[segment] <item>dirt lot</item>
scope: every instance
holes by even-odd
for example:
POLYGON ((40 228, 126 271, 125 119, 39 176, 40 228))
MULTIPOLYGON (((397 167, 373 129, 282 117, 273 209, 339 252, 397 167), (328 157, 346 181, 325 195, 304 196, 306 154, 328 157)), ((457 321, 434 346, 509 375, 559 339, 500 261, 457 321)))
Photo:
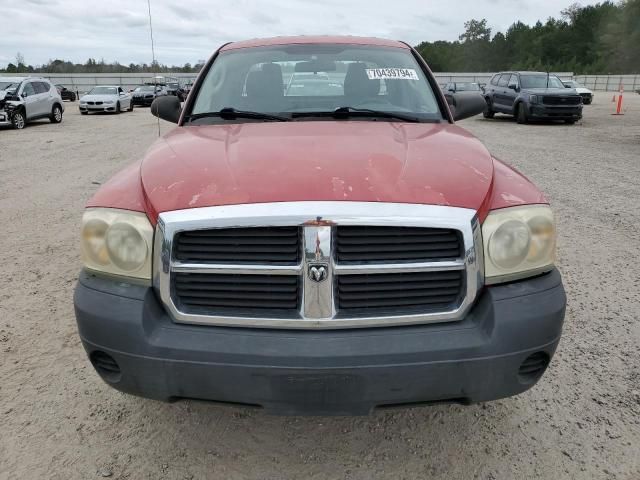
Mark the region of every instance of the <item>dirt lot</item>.
POLYGON ((106 386, 93 371, 78 340, 72 306, 72 294, 80 266, 78 247, 79 220, 84 203, 110 175, 140 156, 157 135, 156 122, 144 108, 120 115, 80 117, 76 104, 68 104, 62 125, 39 122, 22 131, 0 130, 0 234, 4 255, 0 290, 0 479, 73 479, 110 478, 153 479, 248 478, 254 479, 315 478, 348 479, 399 478, 476 479, 553 478, 640 479, 640 278, 636 261, 640 250, 640 95, 626 95, 627 115, 612 118, 611 95, 599 93, 593 106, 585 107, 585 118, 579 125, 518 125, 510 120, 474 118, 461 123, 481 138, 498 157, 515 165, 543 189, 555 207, 559 225, 559 263, 569 298, 564 337, 549 371, 537 387, 519 397, 471 407, 448 406, 381 412, 367 418, 274 418, 257 411, 190 402, 167 404, 126 396, 106 386))

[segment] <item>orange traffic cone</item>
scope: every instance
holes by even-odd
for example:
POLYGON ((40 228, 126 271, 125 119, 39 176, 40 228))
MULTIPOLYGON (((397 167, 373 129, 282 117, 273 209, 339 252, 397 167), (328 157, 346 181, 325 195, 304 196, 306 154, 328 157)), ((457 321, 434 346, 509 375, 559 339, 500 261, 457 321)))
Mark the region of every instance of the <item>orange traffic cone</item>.
MULTIPOLYGON (((624 113, 622 113, 622 105, 624 89, 623 84, 621 83, 619 88, 619 92, 618 99, 616 107, 616 112, 611 115, 624 115, 624 113)), ((614 94, 614 98, 615 100, 615 96, 614 94)))

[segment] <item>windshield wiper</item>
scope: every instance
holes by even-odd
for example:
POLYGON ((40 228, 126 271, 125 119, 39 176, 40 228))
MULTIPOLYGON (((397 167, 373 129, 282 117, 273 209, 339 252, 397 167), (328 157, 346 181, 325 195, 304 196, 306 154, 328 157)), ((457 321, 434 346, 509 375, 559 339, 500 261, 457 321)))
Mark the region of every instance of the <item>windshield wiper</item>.
POLYGON ((417 117, 400 113, 359 108, 344 106, 346 107, 340 107, 330 112, 298 112, 292 113, 292 117, 295 118, 310 116, 318 116, 323 117, 330 116, 336 118, 361 117, 373 117, 394 119, 416 123, 421 122, 421 119, 417 117))
POLYGON ((276 121, 291 121, 288 117, 281 116, 259 112, 238 110, 234 108, 228 107, 215 112, 208 112, 193 114, 188 116, 186 120, 190 122, 202 118, 207 118, 218 117, 227 120, 234 120, 238 118, 245 118, 276 121))

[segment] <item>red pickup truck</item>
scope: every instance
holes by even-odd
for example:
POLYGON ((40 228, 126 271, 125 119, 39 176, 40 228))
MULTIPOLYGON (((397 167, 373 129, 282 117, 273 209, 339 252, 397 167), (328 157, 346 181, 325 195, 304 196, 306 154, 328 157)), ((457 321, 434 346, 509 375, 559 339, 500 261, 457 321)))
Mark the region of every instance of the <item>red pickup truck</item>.
POLYGON ((206 63, 183 107, 175 96, 156 99, 151 112, 178 126, 157 140, 142 160, 116 175, 88 202, 82 224, 83 269, 73 299, 80 336, 92 364, 105 382, 121 391, 167 401, 190 398, 261 407, 275 414, 367 414, 376 408, 441 402, 474 403, 515 395, 527 390, 541 378, 553 355, 561 335, 566 299, 555 261, 555 227, 553 215, 542 193, 526 177, 492 157, 482 143, 453 122, 481 112, 485 103, 479 94, 444 96, 425 62, 414 49, 402 42, 356 37, 283 37, 226 44, 206 63))

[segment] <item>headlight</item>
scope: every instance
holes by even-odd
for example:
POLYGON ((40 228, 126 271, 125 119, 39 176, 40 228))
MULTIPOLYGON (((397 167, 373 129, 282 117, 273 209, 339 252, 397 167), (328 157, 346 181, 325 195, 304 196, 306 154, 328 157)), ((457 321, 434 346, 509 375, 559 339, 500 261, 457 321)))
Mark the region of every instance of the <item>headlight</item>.
POLYGON ((492 284, 519 279, 538 274, 552 269, 555 261, 555 252, 556 234, 553 213, 547 205, 530 205, 532 206, 513 207, 492 211, 486 219, 482 227, 485 261, 485 284, 492 284))
POLYGON ((87 102, 83 100, 81 100, 80 103, 81 105, 85 105, 87 102))
POLYGON ((151 279, 151 251, 153 239, 153 229, 145 214, 141 213, 115 209, 97 208, 85 210, 82 221, 82 253, 84 265, 87 269, 111 274, 149 280, 151 279))
POLYGON ((529 100, 531 104, 535 104, 539 103, 539 99, 538 95, 530 95, 529 98, 529 100))

